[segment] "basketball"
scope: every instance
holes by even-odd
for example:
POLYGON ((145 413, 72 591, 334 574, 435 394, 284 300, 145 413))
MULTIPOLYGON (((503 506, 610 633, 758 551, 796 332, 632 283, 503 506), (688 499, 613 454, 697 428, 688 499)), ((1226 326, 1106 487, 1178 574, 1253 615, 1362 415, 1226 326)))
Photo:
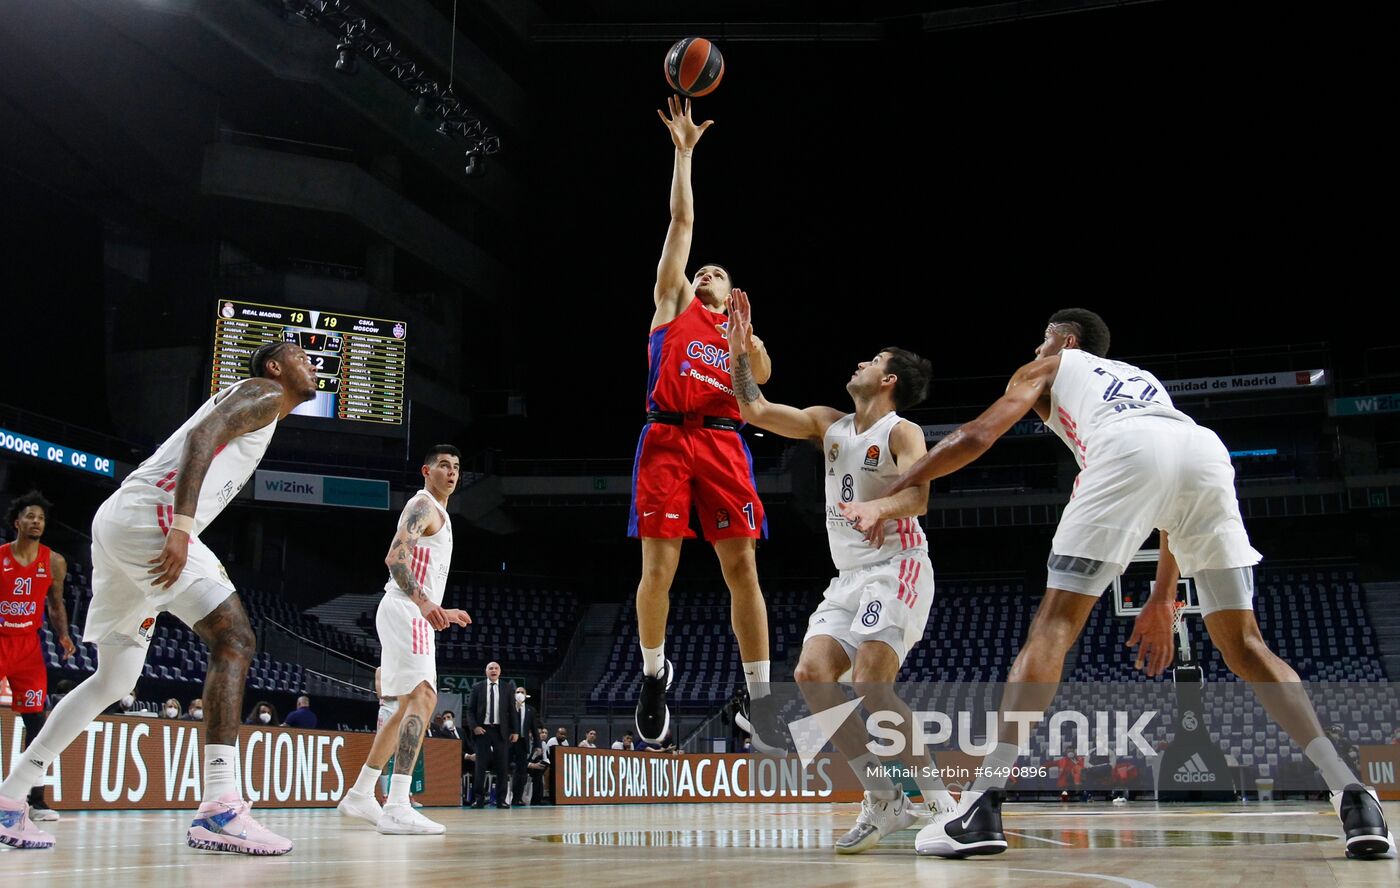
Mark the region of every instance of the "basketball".
POLYGON ((667 82, 673 90, 687 97, 697 97, 707 95, 719 85, 724 72, 724 61, 719 49, 705 38, 693 37, 680 40, 672 46, 665 57, 664 70, 667 82))

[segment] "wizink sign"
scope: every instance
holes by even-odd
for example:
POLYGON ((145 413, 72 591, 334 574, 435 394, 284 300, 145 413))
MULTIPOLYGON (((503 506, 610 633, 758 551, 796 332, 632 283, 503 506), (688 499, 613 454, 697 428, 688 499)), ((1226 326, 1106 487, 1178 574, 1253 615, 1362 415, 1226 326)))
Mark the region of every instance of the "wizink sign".
POLYGON ((254 480, 254 498, 258 500, 383 510, 389 507, 389 482, 346 477, 257 470, 254 480))

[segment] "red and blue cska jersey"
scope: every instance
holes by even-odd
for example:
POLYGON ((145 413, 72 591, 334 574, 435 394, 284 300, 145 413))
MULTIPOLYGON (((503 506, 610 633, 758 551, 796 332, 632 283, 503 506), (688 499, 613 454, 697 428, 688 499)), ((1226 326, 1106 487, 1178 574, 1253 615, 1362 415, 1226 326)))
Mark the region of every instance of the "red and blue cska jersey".
POLYGON ((35 559, 27 565, 22 565, 14 558, 10 544, 0 545, 0 634, 36 634, 43 622, 46 598, 52 581, 49 547, 40 544, 35 559))
POLYGON ((727 340, 715 325, 727 325, 728 315, 708 309, 699 297, 695 299, 673 320, 652 330, 649 339, 649 372, 647 386, 647 409, 697 415, 741 419, 732 384, 727 340))

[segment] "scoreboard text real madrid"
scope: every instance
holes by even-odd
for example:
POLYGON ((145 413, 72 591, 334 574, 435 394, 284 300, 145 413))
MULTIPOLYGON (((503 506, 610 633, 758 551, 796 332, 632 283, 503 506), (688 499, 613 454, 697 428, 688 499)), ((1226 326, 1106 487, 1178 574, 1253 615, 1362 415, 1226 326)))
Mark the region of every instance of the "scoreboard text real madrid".
POLYGON ((316 370, 318 390, 314 398, 296 408, 292 414, 395 426, 403 425, 407 330, 404 322, 288 306, 276 306, 222 299, 216 303, 211 395, 249 376, 252 353, 268 342, 285 341, 298 344, 305 350, 316 370))

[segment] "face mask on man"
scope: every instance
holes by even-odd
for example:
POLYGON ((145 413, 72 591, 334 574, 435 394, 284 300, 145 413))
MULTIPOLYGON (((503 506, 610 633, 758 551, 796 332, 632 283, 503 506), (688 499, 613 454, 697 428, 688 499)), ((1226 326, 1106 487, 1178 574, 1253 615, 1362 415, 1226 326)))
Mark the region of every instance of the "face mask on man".
POLYGON ((270 723, 271 719, 271 714, 266 712, 261 712, 258 717, 261 723, 266 724, 270 723))
POLYGON ((443 727, 447 730, 453 730, 454 726, 454 721, 451 719, 445 719, 443 722, 443 727))
POLYGON ((121 705, 126 709, 130 709, 134 704, 135 700, 133 695, 129 694, 121 697, 121 705))
POLYGON ((191 711, 191 715, 193 719, 198 720, 202 720, 203 712, 203 708, 196 708, 191 711))
POLYGON ((178 717, 179 711, 177 707, 171 707, 167 706, 165 710, 165 716, 169 719, 174 719, 178 717))
POLYGON ((516 701, 519 703, 523 703, 526 699, 526 695, 523 693, 517 693, 515 696, 516 701))

